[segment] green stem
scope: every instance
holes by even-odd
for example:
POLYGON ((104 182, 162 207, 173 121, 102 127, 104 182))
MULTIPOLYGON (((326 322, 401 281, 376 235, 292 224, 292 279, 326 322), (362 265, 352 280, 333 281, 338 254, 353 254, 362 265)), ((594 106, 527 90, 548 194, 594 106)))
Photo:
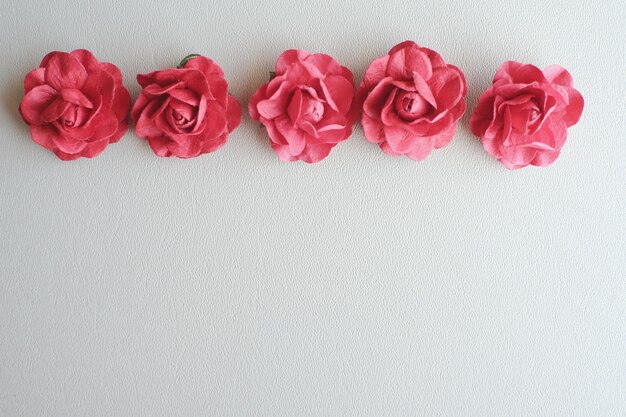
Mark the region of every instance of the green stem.
POLYGON ((196 57, 200 56, 202 55, 196 54, 189 54, 180 62, 177 68, 183 68, 187 62, 196 57))

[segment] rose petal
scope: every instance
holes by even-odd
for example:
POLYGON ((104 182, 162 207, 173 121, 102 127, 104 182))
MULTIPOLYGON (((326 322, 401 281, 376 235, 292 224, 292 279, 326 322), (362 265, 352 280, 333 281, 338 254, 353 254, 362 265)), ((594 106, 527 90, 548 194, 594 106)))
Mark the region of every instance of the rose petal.
POLYGON ((362 85, 366 88, 370 90, 376 86, 382 79, 386 77, 386 71, 389 59, 388 55, 379 58, 374 60, 368 67, 363 78, 362 85))
POLYGON ((416 161, 422 161, 426 159, 432 152, 433 148, 434 138, 432 137, 422 137, 424 138, 419 138, 413 141, 413 146, 411 150, 405 154, 409 159, 416 161))
POLYGON ((176 88, 174 89, 166 89, 167 93, 173 98, 192 106, 198 106, 200 101, 200 96, 196 93, 188 89, 182 88, 176 88))
POLYGON ((55 142, 52 138, 59 135, 58 131, 53 126, 47 125, 30 125, 30 132, 32 140, 39 145, 53 151, 56 147, 55 142))
POLYGON ((116 87, 114 78, 108 73, 100 70, 89 73, 81 92, 93 103, 99 100, 101 100, 103 107, 110 108, 112 104, 114 93, 116 87))
POLYGON ((78 49, 69 53, 72 57, 78 61, 88 72, 94 71, 101 70, 101 64, 98 60, 90 51, 83 49, 78 49))
POLYGON ((171 142, 171 140, 165 136, 154 136, 148 138, 148 142, 151 148, 156 155, 162 157, 168 157, 173 156, 168 147, 171 142))
MULTIPOLYGON (((110 109, 105 109, 103 108, 94 115, 82 126, 75 128, 64 130, 63 135, 73 141, 86 141, 90 142, 108 138, 114 135, 118 128, 118 120, 110 109)), ((60 147, 65 152, 69 152, 60 147)))
POLYGON ((298 159, 296 156, 292 155, 289 149, 289 145, 284 145, 273 142, 270 143, 270 144, 272 148, 276 153, 282 161, 288 162, 297 161, 298 159))
POLYGON ((79 90, 73 89, 65 89, 61 91, 61 98, 65 101, 72 104, 90 109, 93 109, 94 107, 93 103, 79 90))
POLYGON ((493 79, 493 84, 499 82, 512 83, 513 75, 522 65, 521 63, 514 61, 505 61, 499 68, 496 72, 493 79))
POLYGON ((162 103, 158 101, 152 101, 145 107, 138 117, 134 113, 133 118, 136 124, 135 129, 137 135, 145 139, 163 136, 163 131, 155 125, 154 120, 158 110, 162 105, 162 103))
POLYGON ((104 150, 109 144, 109 140, 107 139, 97 141, 93 142, 87 144, 80 154, 83 157, 92 158, 97 156, 104 151, 104 150))
POLYGON ((384 130, 385 138, 390 147, 396 152, 403 154, 409 152, 415 145, 416 140, 421 140, 404 129, 393 126, 384 126, 384 130))
MULTIPOLYGON (((420 95, 423 98, 433 107, 436 109, 438 104, 438 103, 433 94, 429 85, 422 77, 418 72, 413 72, 413 82, 416 90, 420 95)), ((443 107, 448 109, 448 106, 443 107)))
POLYGON ((380 121, 373 118, 365 114, 362 117, 361 123, 364 131, 364 135, 368 141, 375 143, 381 143, 386 141, 385 136, 384 129, 384 125, 380 121))
POLYGON ((258 108, 258 103, 266 97, 266 91, 268 84, 264 84, 264 85, 260 87, 257 91, 255 91, 249 100, 248 105, 248 113, 250 114, 251 118, 258 121, 261 116, 258 111, 257 106, 258 108))
POLYGON ((542 71, 537 67, 528 63, 517 68, 512 75, 512 83, 529 84, 535 82, 541 83, 546 81, 545 77, 542 71))
MULTIPOLYGON (((154 83, 164 87, 166 87, 172 84, 177 84, 176 88, 181 88, 180 82, 184 82, 184 85, 189 89, 201 95, 205 95, 210 101, 215 99, 211 91, 206 77, 200 70, 194 69, 185 69, 167 69, 158 71, 142 76, 141 80, 145 82, 147 79, 152 79, 154 83)), ((140 78, 138 75, 138 81, 140 78)))
MULTIPOLYGON (((193 131, 196 132, 200 131, 200 130, 203 125, 202 121, 203 122, 206 116, 208 104, 206 98, 203 96, 201 96, 201 99, 197 109, 197 113, 196 122, 193 131)), ((223 112, 223 109, 220 107, 218 111, 223 112)))
POLYGON ((566 109, 566 112, 564 116, 564 120, 568 127, 575 125, 579 120, 582 114, 584 106, 584 100, 581 94, 575 89, 571 88, 568 92, 569 98, 569 103, 566 109))
POLYGON ((501 161, 507 168, 511 169, 515 169, 529 165, 531 161, 536 157, 537 151, 536 149, 523 147, 505 147, 501 149, 502 155, 501 161))
POLYGON ((205 141, 202 147, 201 154, 204 154, 214 152, 223 147, 226 143, 228 138, 227 133, 225 133, 218 137, 211 140, 205 141))
POLYGON ((116 86, 117 85, 122 85, 123 83, 123 79, 122 74, 120 70, 116 65, 109 63, 101 63, 100 65, 100 69, 106 72, 114 78, 116 86))
MULTIPOLYGON (((289 117, 292 124, 295 125, 299 121, 301 112, 302 106, 303 97, 301 89, 296 89, 293 94, 287 106, 287 113, 289 117)), ((266 114, 276 114, 271 112, 266 112, 266 114)), ((268 116, 264 114, 264 117, 268 117, 268 116)))
MULTIPOLYGON (((170 92, 171 91, 181 90, 190 91, 185 88, 185 84, 182 80, 164 85, 155 84, 151 84, 147 85, 143 88, 142 93, 154 96, 159 96, 170 92)), ((197 96, 198 93, 189 92, 197 96)))
POLYGON ((81 89, 87 80, 88 74, 82 64, 68 53, 59 52, 50 57, 49 61, 46 66, 45 80, 47 84, 59 91, 65 88, 70 88, 81 89))
POLYGON ((24 92, 27 93, 34 88, 41 85, 45 85, 45 68, 36 68, 27 74, 24 80, 24 92))
MULTIPOLYGON (((131 109, 131 117, 135 124, 136 124, 141 114, 146 107, 148 105, 153 102, 152 97, 149 97, 142 93, 136 99, 131 109)), ((158 99, 161 100, 163 99, 158 99)))
POLYGON ((291 49, 283 52, 278 58, 276 62, 275 69, 276 75, 281 75, 285 73, 290 67, 299 62, 301 62, 305 59, 310 55, 307 51, 291 49))
POLYGON ((531 162, 531 165, 544 167, 549 165, 553 163, 557 159, 560 154, 560 151, 556 151, 552 152, 538 152, 531 162))
POLYGON ((282 83, 276 92, 268 99, 259 101, 256 108, 260 116, 267 119, 272 119, 282 115, 286 114, 291 92, 296 88, 290 83, 282 83))
POLYGON ((341 65, 332 57, 325 54, 318 53, 316 54, 310 54, 301 61, 303 65, 314 78, 322 79, 331 75, 341 75, 343 71, 341 65))
POLYGON ((124 86, 119 85, 115 88, 113 100, 111 104, 111 108, 114 113, 119 120, 127 119, 126 118, 129 111, 131 100, 130 95, 128 91, 124 86))
POLYGON ((470 130, 475 136, 482 137, 486 134, 485 133, 494 122, 496 109, 495 104, 496 98, 491 87, 479 95, 478 103, 470 119, 470 130))
POLYGON ((51 138, 57 148, 63 152, 70 154, 74 154, 78 153, 84 149, 86 145, 86 141, 78 140, 70 136, 63 134, 59 133, 59 134, 51 136, 51 138))
POLYGON ((301 130, 294 127, 291 123, 288 116, 284 115, 275 119, 275 125, 277 129, 286 140, 291 154, 295 156, 299 155, 304 149, 306 145, 306 140, 305 133, 301 130))
POLYGON ((395 126, 407 124, 404 120, 400 119, 396 112, 394 104, 396 98, 398 93, 398 89, 396 89, 390 93, 381 111, 380 115, 380 119, 385 125, 390 126, 395 126))
POLYGON ((47 123, 53 122, 62 116, 71 106, 71 104, 67 102, 60 97, 57 97, 53 102, 48 105, 41 115, 41 121, 47 123))
POLYGON ((201 131, 205 140, 213 139, 227 132, 227 118, 225 109, 218 103, 214 101, 207 101, 205 115, 201 131))
POLYGON ((49 85, 41 85, 33 88, 25 95, 20 104, 19 110, 25 122, 29 124, 37 124, 43 122, 42 117, 43 112, 50 104, 54 102, 57 96, 57 91, 49 85))
POLYGON ((225 79, 221 78, 207 78, 210 90, 214 100, 220 104, 225 107, 227 103, 228 98, 228 84, 225 79))
POLYGON ((224 73, 220 66, 212 60, 206 57, 202 56, 198 56, 189 60, 185 63, 184 68, 196 69, 200 71, 205 75, 207 79, 216 78, 224 78, 224 73))
POLYGON ((205 142, 189 136, 185 136, 185 140, 172 141, 167 144, 167 148, 170 153, 174 156, 184 159, 191 158, 198 156, 201 153, 204 143, 205 142))
POLYGON ((320 71, 314 70, 314 67, 310 66, 308 68, 301 63, 297 62, 292 65, 289 68, 285 73, 284 76, 285 79, 296 85, 301 86, 310 84, 313 80, 318 79, 311 75, 310 69, 316 74, 320 71))
POLYGON ((408 48, 420 48, 418 44, 417 45, 414 41, 408 40, 406 40, 392 47, 388 53, 388 55, 390 55, 394 54, 403 49, 408 48))
POLYGON ((312 144, 307 146, 299 156, 299 159, 307 163, 316 163, 326 158, 334 146, 333 144, 312 144))
POLYGON ((429 79, 432 75, 432 67, 427 55, 416 46, 412 47, 403 48, 392 54, 390 56, 387 68, 387 75, 396 80, 413 80, 413 72, 417 72, 425 79, 429 79))
POLYGON ((368 95, 363 104, 363 109, 364 113, 373 118, 380 118, 382 110, 389 97, 397 88, 392 84, 392 77, 385 77, 368 95))
POLYGON ((440 149, 450 144, 453 139, 457 129, 457 124, 455 123, 450 126, 450 129, 445 130, 437 135, 431 136, 432 142, 435 149, 440 149))
POLYGON ((61 151, 57 148, 55 148, 54 150, 53 148, 53 153, 60 159, 64 161, 70 161, 78 159, 82 156, 81 153, 71 154, 66 153, 61 151))
POLYGON ((428 82, 428 84, 437 98, 438 105, 446 109, 453 108, 463 97, 466 89, 464 80, 457 70, 449 68, 446 68, 435 71, 432 77, 428 82))
POLYGON ((324 112, 324 117, 317 123, 316 128, 318 132, 325 132, 333 130, 341 130, 345 129, 350 126, 349 122, 346 117, 334 111, 329 110, 324 112))
POLYGON ((342 76, 328 76, 323 80, 321 81, 321 85, 324 92, 324 95, 330 106, 335 110, 342 114, 346 114, 350 109, 355 92, 354 85, 342 76))
POLYGON ((428 48, 420 47, 421 51, 424 52, 430 61, 433 72, 438 69, 446 68, 447 66, 440 54, 435 51, 428 48))
POLYGON ((383 142, 379 144, 380 149, 386 154, 392 156, 402 156, 403 154, 395 151, 391 148, 387 142, 383 142))
POLYGON ((336 144, 345 140, 351 135, 352 131, 351 125, 341 129, 336 129, 324 131, 323 132, 317 131, 318 135, 319 136, 315 137, 309 136, 307 142, 310 144, 336 144))
POLYGON ((275 124, 275 120, 268 120, 262 119, 263 124, 267 130, 269 138, 271 143, 276 143, 276 144, 288 146, 287 140, 277 129, 275 124))
POLYGON ((565 87, 573 87, 573 79, 570 73, 566 69, 559 65, 551 65, 544 69, 543 73, 545 77, 549 82, 554 83, 561 85, 565 87))
POLYGON ((129 126, 128 122, 126 118, 123 119, 118 121, 118 128, 114 134, 109 138, 107 140, 111 143, 115 143, 119 141, 125 134, 128 130, 129 126))

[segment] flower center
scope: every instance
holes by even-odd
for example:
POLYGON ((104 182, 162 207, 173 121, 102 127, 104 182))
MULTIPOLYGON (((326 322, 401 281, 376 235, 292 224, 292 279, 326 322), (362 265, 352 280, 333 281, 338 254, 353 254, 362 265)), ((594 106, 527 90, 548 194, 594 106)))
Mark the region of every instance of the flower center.
POLYGON ((188 133, 192 131, 196 124, 196 121, 198 117, 198 108, 188 104, 177 101, 173 101, 169 109, 169 113, 167 116, 169 120, 169 124, 173 127, 173 129, 179 133, 188 133))
POLYGON ((417 92, 403 91, 397 95, 394 104, 397 114, 404 119, 414 120, 422 116, 427 113, 430 107, 429 103, 417 92))
POLYGON ((318 122, 323 118, 324 112, 324 108, 323 103, 312 97, 304 91, 303 95, 301 113, 300 117, 301 119, 314 124, 318 122))
POLYGON ((534 107, 529 111, 528 116, 528 121, 530 122, 534 122, 539 118, 541 113, 537 107, 534 107))
POLYGON ((173 112, 173 116, 174 120, 180 124, 184 123, 187 121, 183 115, 178 112, 174 110, 173 112))
POLYGON ((63 115, 62 115, 60 120, 63 126, 68 128, 72 128, 76 126, 77 118, 77 113, 78 111, 77 106, 72 106, 66 110, 63 115))

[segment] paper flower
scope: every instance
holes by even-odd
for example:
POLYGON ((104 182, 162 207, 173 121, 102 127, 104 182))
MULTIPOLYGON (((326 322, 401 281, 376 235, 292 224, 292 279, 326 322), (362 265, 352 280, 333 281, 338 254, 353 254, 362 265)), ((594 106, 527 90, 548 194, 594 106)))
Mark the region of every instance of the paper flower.
POLYGON ((450 143, 456 130, 458 121, 466 110, 465 97, 467 90, 464 75, 457 67, 445 63, 441 56, 434 51, 419 46, 411 41, 405 41, 393 47, 388 54, 373 61, 367 69, 358 91, 358 99, 362 104, 362 123, 366 139, 379 145, 385 153, 395 156, 405 155, 413 160, 420 161, 428 157, 432 150, 444 147, 450 143))
POLYGON ((324 159, 338 143, 348 138, 352 132, 352 127, 358 117, 358 108, 354 100, 355 92, 353 75, 350 70, 342 66, 333 58, 324 54, 313 54, 300 50, 287 50, 278 58, 275 68, 276 76, 268 83, 259 88, 250 99, 249 112, 252 118, 261 122, 267 129, 272 147, 281 160, 288 161, 302 160, 308 163, 314 163, 324 159))
POLYGON ((225 144, 229 135, 241 122, 241 107, 237 99, 228 94, 228 86, 222 70, 214 61, 202 56, 193 55, 184 59, 179 67, 137 75, 137 79, 142 88, 140 95, 132 108, 131 115, 136 125, 135 129, 138 136, 147 140, 155 154, 164 157, 175 156, 181 158, 190 158, 215 151, 225 144))
POLYGON ((121 71, 113 64, 99 62, 90 51, 80 49, 69 53, 54 51, 44 57, 39 67, 27 74, 24 81, 25 96, 21 102, 19 109, 23 119, 30 127, 31 136, 34 142, 52 151, 62 160, 74 160, 80 157, 92 158, 98 155, 111 143, 117 142, 128 129, 127 116, 130 105, 130 95, 122 83, 121 71))
POLYGON ((496 73, 491 87, 482 93, 470 122, 472 132, 481 138, 485 150, 501 162, 507 168, 512 170, 524 167, 530 164, 538 166, 548 166, 556 160, 566 140, 567 128, 577 123, 584 107, 584 102, 580 93, 574 89, 571 75, 563 68, 557 65, 550 66, 543 71, 532 65, 509 61, 503 64, 496 73))

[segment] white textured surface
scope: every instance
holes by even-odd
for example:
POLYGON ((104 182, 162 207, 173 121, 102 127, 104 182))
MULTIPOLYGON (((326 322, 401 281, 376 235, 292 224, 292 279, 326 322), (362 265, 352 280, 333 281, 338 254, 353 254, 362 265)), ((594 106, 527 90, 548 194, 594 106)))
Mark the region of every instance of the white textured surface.
POLYGON ((0 6, 0 127, 0 416, 564 416, 626 416, 626 7, 622 1, 411 1, 407 0, 322 2, 201 1, 68 1, 3 0, 0 6), (134 74, 174 65, 189 52, 205 53, 223 66, 233 94, 244 102, 267 77, 277 55, 292 46, 331 54, 360 77, 371 60, 406 38, 435 49, 467 73, 470 111, 502 60, 513 59, 543 66, 558 62, 570 70, 587 103, 581 122, 573 128, 561 158, 551 168, 509 172, 486 154, 467 128, 468 113, 454 142, 422 163, 387 156, 363 138, 360 128, 321 164, 281 163, 271 150, 262 129, 248 117, 220 152, 191 160, 159 159, 132 132, 96 159, 64 163, 32 142, 17 113, 23 76, 49 51, 83 47, 120 66, 134 98, 139 93, 134 74))

